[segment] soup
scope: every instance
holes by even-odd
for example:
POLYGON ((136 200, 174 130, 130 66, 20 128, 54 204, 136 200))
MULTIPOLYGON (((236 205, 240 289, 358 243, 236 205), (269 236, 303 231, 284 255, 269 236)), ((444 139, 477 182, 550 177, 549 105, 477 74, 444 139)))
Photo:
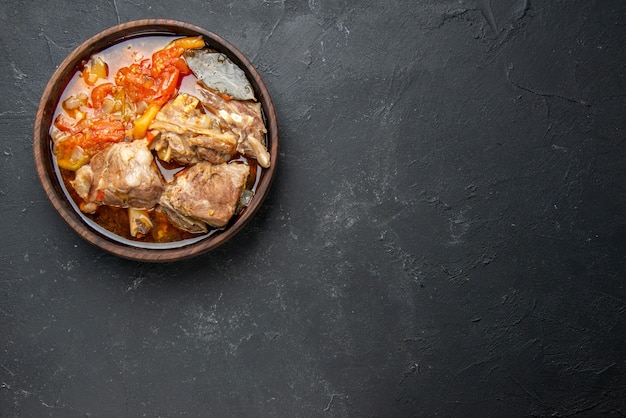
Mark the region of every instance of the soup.
POLYGON ((198 238, 227 227, 246 207, 253 195, 263 169, 269 167, 263 114, 243 73, 226 56, 208 48, 201 37, 178 38, 165 36, 146 36, 127 40, 95 54, 81 64, 67 85, 59 101, 50 130, 51 144, 59 174, 67 192, 85 217, 111 233, 130 240, 151 243, 165 243, 198 238))

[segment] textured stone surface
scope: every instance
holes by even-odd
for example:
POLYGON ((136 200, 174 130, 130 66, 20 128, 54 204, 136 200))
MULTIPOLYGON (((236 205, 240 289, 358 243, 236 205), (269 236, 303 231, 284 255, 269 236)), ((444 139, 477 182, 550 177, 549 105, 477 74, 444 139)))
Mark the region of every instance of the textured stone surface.
POLYGON ((0 92, 0 412, 0 416, 394 416, 626 415, 626 266, 625 125, 626 104, 626 3, 617 1, 422 0, 418 1, 152 1, 145 4, 121 0, 35 2, 10 0, 0 4, 0 92), (220 34, 248 56, 264 78, 278 111, 281 145, 278 176, 261 211, 236 238, 214 252, 187 262, 168 265, 139 264, 109 256, 79 239, 55 213, 39 185, 32 157, 32 125, 42 89, 63 58, 88 37, 117 23, 144 18, 170 18, 193 23, 220 34))

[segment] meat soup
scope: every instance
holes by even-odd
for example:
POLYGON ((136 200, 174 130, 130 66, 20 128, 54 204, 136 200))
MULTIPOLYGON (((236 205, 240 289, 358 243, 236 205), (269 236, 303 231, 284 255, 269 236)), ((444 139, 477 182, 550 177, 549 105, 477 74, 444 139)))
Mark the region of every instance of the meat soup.
POLYGON ((261 109, 243 72, 224 55, 208 48, 201 37, 178 38, 163 36, 146 36, 128 40, 95 54, 80 66, 66 87, 58 103, 50 131, 53 152, 60 176, 68 193, 83 214, 107 230, 124 238, 149 243, 171 242, 195 238, 225 228, 251 200, 263 169, 271 164, 266 146, 266 129, 261 109))

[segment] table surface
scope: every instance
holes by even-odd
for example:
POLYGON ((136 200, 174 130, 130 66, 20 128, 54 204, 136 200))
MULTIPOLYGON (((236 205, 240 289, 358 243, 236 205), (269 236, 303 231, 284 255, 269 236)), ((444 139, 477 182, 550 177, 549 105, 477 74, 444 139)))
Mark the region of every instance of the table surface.
POLYGON ((0 138, 0 416, 141 416, 290 417, 519 416, 626 415, 626 163, 626 26, 626 1, 424 1, 148 1, 103 0, 38 2, 9 0, 0 5, 1 70, 0 138), (120 23, 143 18, 169 18, 192 23, 221 35, 248 56, 263 78, 276 106, 281 141, 276 180, 259 213, 233 240, 206 255, 174 264, 143 264, 114 257, 85 242, 62 221, 45 196, 33 165, 32 126, 42 90, 57 66, 78 45, 97 32, 120 23))

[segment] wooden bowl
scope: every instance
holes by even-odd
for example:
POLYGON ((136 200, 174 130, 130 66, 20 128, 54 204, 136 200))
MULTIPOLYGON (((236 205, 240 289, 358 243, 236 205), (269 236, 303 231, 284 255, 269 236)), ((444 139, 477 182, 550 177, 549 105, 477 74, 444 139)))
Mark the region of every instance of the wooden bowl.
POLYGON ((71 228, 87 241, 108 252, 127 259, 152 262, 167 262, 185 259, 205 253, 224 243, 240 231, 258 210, 268 192, 276 171, 278 152, 278 138, 276 113, 268 91, 259 74, 246 57, 232 45, 216 34, 191 24, 171 20, 152 19, 135 21, 118 25, 104 31, 85 41, 67 57, 53 74, 44 91, 39 105, 34 125, 34 156, 38 174, 46 194, 54 207, 71 228), (81 63, 94 54, 121 41, 147 35, 202 36, 209 47, 225 54, 245 72, 255 91, 256 98, 261 104, 266 121, 268 150, 271 158, 271 166, 263 170, 254 196, 248 207, 230 222, 228 227, 196 240, 167 243, 145 243, 128 240, 107 231, 100 227, 80 212, 65 190, 59 178, 53 157, 49 130, 57 103, 67 84, 81 63))

